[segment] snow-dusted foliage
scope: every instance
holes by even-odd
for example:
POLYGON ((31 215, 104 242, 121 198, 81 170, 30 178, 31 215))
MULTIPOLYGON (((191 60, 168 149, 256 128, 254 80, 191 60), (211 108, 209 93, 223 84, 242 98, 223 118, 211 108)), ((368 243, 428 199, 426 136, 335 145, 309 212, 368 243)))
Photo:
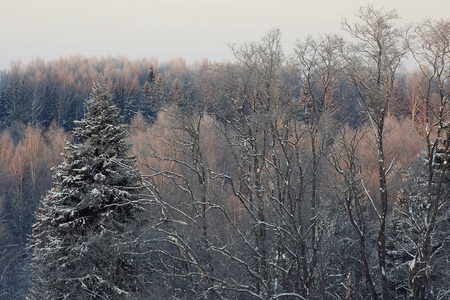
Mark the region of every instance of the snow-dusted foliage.
POLYGON ((419 157, 417 161, 412 167, 404 170, 403 187, 398 193, 391 225, 390 240, 388 254, 391 271, 391 280, 396 294, 396 299, 445 299, 449 292, 448 285, 450 274, 448 263, 450 240, 449 232, 450 226, 450 209, 448 203, 450 178, 443 168, 445 161, 438 162, 443 153, 439 149, 435 156, 435 164, 433 169, 429 169, 431 177, 426 176, 423 156, 419 157))
POLYGON ((126 155, 130 146, 125 140, 127 133, 117 108, 111 101, 112 97, 105 84, 96 84, 92 90, 91 97, 87 101, 87 111, 85 119, 77 122, 73 133, 78 143, 67 142, 68 153, 65 157, 65 161, 55 169, 55 186, 42 201, 37 213, 37 223, 33 226, 32 263, 35 274, 30 299, 134 299, 139 291, 138 282, 137 260, 133 255, 136 245, 136 216, 140 209, 138 192, 140 175, 135 166, 135 159, 126 155))

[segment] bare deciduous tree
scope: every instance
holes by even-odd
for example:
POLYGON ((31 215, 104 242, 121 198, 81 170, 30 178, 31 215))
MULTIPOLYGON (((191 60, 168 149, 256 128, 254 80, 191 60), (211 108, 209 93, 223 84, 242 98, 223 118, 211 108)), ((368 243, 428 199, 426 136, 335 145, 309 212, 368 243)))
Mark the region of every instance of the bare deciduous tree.
POLYGON ((381 282, 381 291, 382 299, 387 300, 389 296, 388 287, 388 279, 386 267, 386 223, 388 212, 389 197, 386 177, 393 162, 387 162, 383 141, 385 121, 395 88, 396 71, 406 53, 406 47, 402 39, 402 31, 395 24, 398 19, 396 11, 375 10, 372 6, 360 8, 356 16, 360 19, 353 24, 344 21, 343 27, 352 37, 356 39, 356 43, 350 44, 343 54, 347 62, 346 71, 348 79, 358 92, 358 101, 372 128, 378 159, 379 205, 372 205, 379 222, 377 242, 378 253, 379 275, 381 282))
MULTIPOLYGON (((427 144, 426 159, 426 190, 420 198, 419 202, 413 201, 415 197, 411 197, 409 202, 404 204, 409 208, 401 211, 407 223, 419 233, 419 237, 415 240, 409 269, 410 299, 427 299, 438 293, 429 283, 433 266, 442 249, 448 243, 448 239, 441 241, 434 241, 433 238, 439 228, 450 213, 448 201, 446 195, 448 187, 446 186, 447 166, 450 152, 449 147, 450 141, 449 110, 450 92, 449 94, 450 74, 449 70, 450 62, 450 22, 445 20, 437 21, 428 20, 411 27, 408 32, 407 40, 409 48, 414 58, 418 63, 422 80, 425 84, 416 86, 423 100, 425 127, 424 135, 427 144)), ((442 299, 448 297, 449 291, 444 289, 442 299)), ((448 230, 448 223, 443 230, 448 230)))

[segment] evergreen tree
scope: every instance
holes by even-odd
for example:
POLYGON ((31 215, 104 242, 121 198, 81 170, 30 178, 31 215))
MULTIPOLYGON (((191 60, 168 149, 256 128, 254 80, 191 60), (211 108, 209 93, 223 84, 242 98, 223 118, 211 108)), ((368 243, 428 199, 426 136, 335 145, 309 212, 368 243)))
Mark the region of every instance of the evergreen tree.
POLYGON ((6 93, 2 90, 0 90, 0 129, 3 129, 4 125, 5 124, 6 124, 8 116, 7 112, 8 110, 7 104, 7 100, 5 94, 6 93))
POLYGON ((105 84, 98 84, 93 87, 90 99, 87 100, 87 111, 85 119, 75 122, 74 136, 80 143, 66 142, 68 152, 63 163, 54 170, 55 186, 42 201, 37 212, 37 222, 33 228, 32 258, 33 276, 33 287, 30 294, 30 299, 136 299, 140 290, 136 257, 132 253, 136 253, 137 217, 140 211, 139 198, 139 173, 136 168, 134 158, 126 155, 131 146, 126 141, 127 132, 117 107, 112 104, 110 93, 105 84))
POLYGON ((142 108, 142 113, 146 120, 150 122, 154 122, 157 118, 158 113, 164 101, 165 96, 164 93, 164 84, 163 80, 162 75, 158 73, 155 68, 155 71, 151 68, 146 81, 142 89, 142 93, 143 93, 141 102, 142 108))

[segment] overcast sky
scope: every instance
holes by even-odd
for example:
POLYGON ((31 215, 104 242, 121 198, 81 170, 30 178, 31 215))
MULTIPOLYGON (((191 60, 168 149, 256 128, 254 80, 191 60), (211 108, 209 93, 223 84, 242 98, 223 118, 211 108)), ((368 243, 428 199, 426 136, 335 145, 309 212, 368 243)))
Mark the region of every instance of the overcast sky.
POLYGON ((273 28, 279 28, 282 32, 285 53, 289 53, 295 40, 304 38, 308 35, 341 32, 340 25, 344 17, 351 20, 358 7, 371 3, 377 8, 396 9, 405 23, 430 18, 437 19, 450 17, 450 0, 379 0, 375 1, 357 0, 207 0, 12 0, 0 0, 0 69, 8 68, 10 61, 21 59, 25 64, 37 56, 47 61, 74 54, 93 56, 122 55, 133 59, 154 57, 163 62, 175 57, 184 57, 188 63, 205 58, 215 61, 232 59, 232 54, 227 44, 257 41, 268 31, 273 28))

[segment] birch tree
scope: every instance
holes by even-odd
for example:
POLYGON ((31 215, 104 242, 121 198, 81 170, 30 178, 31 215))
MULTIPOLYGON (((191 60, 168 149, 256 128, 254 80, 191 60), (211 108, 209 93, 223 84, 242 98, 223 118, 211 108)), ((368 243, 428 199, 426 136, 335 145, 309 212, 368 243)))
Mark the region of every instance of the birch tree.
POLYGON ((450 213, 448 198, 448 169, 450 130, 449 122, 450 58, 450 22, 446 20, 435 21, 427 20, 413 26, 408 30, 407 37, 408 47, 419 66, 422 84, 416 86, 423 102, 425 126, 424 137, 426 141, 425 166, 423 172, 411 172, 418 175, 416 180, 412 175, 413 186, 421 186, 423 190, 412 188, 401 196, 398 211, 401 217, 399 223, 414 229, 414 233, 407 238, 409 246, 402 245, 407 251, 409 259, 409 299, 445 299, 450 293, 448 286, 442 286, 436 278, 435 271, 442 278, 448 278, 448 260, 442 259, 449 254, 444 250, 448 247, 449 237, 442 233, 448 231, 449 227, 448 220, 450 213))
MULTIPOLYGON (((347 62, 346 71, 348 79, 356 89, 358 94, 357 100, 371 126, 378 158, 379 205, 372 206, 378 219, 377 242, 379 273, 378 277, 381 282, 381 295, 383 300, 389 299, 387 270, 386 269, 386 223, 388 215, 388 206, 391 198, 388 194, 387 175, 393 162, 386 161, 386 155, 383 140, 385 126, 385 121, 391 101, 394 96, 396 73, 402 59, 406 53, 406 46, 402 39, 402 30, 396 24, 398 17, 395 11, 376 10, 372 6, 360 8, 357 14, 358 21, 352 24, 347 21, 343 23, 344 29, 356 40, 355 44, 350 44, 343 54, 347 62)), ((375 195, 367 195, 371 197, 375 195)))

